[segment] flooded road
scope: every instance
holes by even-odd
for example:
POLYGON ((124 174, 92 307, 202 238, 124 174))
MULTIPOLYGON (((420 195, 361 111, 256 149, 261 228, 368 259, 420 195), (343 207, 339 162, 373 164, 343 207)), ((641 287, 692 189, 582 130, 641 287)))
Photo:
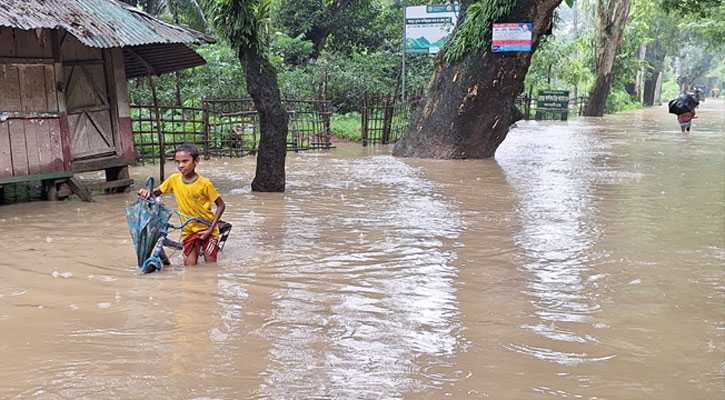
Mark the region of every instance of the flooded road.
MULTIPOLYGON (((96 202, 34 202, 0 207, 0 336, 0 399, 610 399, 712 399, 725 397, 725 102, 704 102, 692 134, 683 136, 674 118, 661 108, 566 122, 524 122, 511 132, 493 160, 451 161, 396 159, 385 149, 366 149, 346 144, 329 153, 289 154, 286 194, 251 194, 254 159, 204 161, 199 172, 211 178, 228 205, 225 217, 235 227, 217 266, 172 267, 154 275, 138 276, 123 212, 133 195, 98 196, 96 202)), ((157 170, 151 166, 132 170, 137 182, 157 170)), ((171 258, 179 266, 179 253, 171 258)))

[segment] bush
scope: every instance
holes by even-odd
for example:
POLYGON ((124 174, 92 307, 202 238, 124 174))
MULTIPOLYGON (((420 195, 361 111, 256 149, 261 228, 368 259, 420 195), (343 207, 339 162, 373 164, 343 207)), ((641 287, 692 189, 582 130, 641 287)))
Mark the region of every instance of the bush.
POLYGON ((350 140, 357 141, 361 141, 361 133, 360 129, 361 125, 361 114, 355 112, 344 114, 335 114, 332 116, 330 121, 332 134, 337 137, 350 140))

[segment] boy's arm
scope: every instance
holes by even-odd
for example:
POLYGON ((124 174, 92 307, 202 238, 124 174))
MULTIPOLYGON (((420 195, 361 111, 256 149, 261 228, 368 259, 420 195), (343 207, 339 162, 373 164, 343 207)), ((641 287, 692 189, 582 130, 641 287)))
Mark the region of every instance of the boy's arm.
POLYGON ((157 197, 162 196, 160 195, 164 193, 160 190, 160 187, 156 187, 153 191, 149 191, 148 189, 144 188, 139 189, 138 194, 139 196, 144 198, 147 199, 153 196, 153 197, 157 197))
POLYGON ((138 195, 146 199, 150 198, 151 196, 158 197, 167 192, 173 190, 172 178, 174 178, 176 174, 175 174, 165 179, 161 184, 151 191, 145 188, 139 188, 138 195))
POLYGON ((225 203, 220 195, 215 201, 216 206, 217 206, 214 218, 208 230, 204 231, 199 235, 202 240, 205 240, 214 230, 214 229, 218 224, 221 217, 225 210, 225 203))

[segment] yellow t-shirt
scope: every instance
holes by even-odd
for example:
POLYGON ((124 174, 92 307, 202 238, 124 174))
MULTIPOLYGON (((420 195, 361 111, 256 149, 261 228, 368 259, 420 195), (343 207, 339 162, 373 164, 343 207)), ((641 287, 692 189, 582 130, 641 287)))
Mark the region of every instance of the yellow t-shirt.
MULTIPOLYGON (((196 217, 203 218, 211 222, 214 218, 214 214, 212 211, 212 205, 219 196, 213 184, 205 177, 198 175, 195 181, 191 183, 184 182, 183 177, 181 173, 175 173, 165 180, 158 188, 162 193, 173 192, 179 211, 189 217, 196 217)), ((196 222, 190 222, 182 231, 183 238, 188 235, 206 230, 209 226, 196 222)), ((216 236, 220 235, 218 227, 215 227, 213 234, 216 236)), ((185 219, 182 216, 182 223, 185 219)))

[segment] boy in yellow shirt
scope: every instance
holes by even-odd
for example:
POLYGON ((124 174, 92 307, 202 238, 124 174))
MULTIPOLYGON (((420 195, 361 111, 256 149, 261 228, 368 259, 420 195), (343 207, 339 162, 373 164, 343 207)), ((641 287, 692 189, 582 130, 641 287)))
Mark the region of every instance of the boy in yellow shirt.
POLYGON ((218 225, 225 208, 225 203, 219 195, 210 180, 196 173, 195 169, 198 162, 199 152, 193 144, 186 143, 176 147, 175 160, 179 172, 170 176, 158 187, 151 191, 143 188, 138 191, 139 196, 146 198, 159 196, 170 191, 174 194, 179 211, 186 216, 206 219, 212 222, 210 226, 194 221, 187 224, 182 231, 184 261, 184 265, 197 265, 199 255, 203 255, 206 262, 215 262, 219 249, 219 240, 220 234, 218 225), (216 212, 212 213, 212 203, 216 205, 216 212))

